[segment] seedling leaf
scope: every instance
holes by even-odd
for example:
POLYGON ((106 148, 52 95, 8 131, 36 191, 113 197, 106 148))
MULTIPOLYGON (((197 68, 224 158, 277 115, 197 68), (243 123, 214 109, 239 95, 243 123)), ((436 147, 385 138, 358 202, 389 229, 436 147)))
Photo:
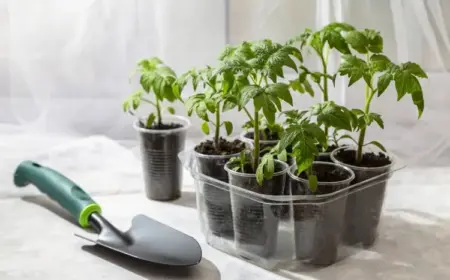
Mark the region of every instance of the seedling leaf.
POLYGON ((231 135, 233 130, 233 124, 229 121, 224 121, 225 131, 226 129, 227 136, 231 135))
POLYGON ((368 143, 363 146, 372 145, 373 145, 377 147, 384 152, 387 152, 386 148, 379 142, 377 141, 372 141, 368 143))
POLYGON ((201 128, 202 132, 207 135, 209 135, 210 131, 209 125, 207 121, 206 121, 202 123, 201 128))
POLYGON ((149 114, 149 115, 147 119, 146 126, 147 128, 151 128, 156 118, 156 115, 153 113, 149 114))

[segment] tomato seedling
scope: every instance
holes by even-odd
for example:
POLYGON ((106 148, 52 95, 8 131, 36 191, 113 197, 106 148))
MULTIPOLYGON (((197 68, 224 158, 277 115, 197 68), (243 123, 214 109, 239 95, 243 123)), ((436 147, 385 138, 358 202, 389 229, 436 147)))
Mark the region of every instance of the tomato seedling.
POLYGON ((147 128, 161 128, 163 124, 162 113, 165 109, 171 114, 175 114, 175 110, 172 106, 165 107, 161 104, 166 100, 171 103, 175 102, 177 100, 183 101, 181 97, 180 88, 177 83, 177 77, 174 71, 168 66, 164 64, 162 60, 156 57, 153 57, 148 59, 144 59, 138 62, 135 72, 140 74, 139 80, 141 88, 136 91, 126 98, 123 104, 123 110, 133 115, 143 102, 154 106, 156 113, 152 112, 148 115, 146 123, 141 125, 147 128), (154 96, 154 101, 145 97, 151 94, 154 96))

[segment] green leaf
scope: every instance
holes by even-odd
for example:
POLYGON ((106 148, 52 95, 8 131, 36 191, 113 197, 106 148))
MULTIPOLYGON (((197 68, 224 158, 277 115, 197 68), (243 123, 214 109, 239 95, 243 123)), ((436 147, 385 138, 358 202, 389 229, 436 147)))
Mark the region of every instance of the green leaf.
POLYGON ((322 73, 318 72, 313 72, 312 74, 311 72, 311 77, 314 82, 316 83, 320 83, 322 75, 322 73))
POLYGON ((379 142, 377 141, 372 141, 368 143, 363 146, 372 145, 373 145, 377 147, 384 152, 387 152, 386 148, 379 142))
POLYGON ((348 86, 350 86, 359 80, 367 73, 368 69, 368 67, 365 61, 353 55, 344 55, 338 71, 341 75, 350 77, 350 81, 348 86))
POLYGON ((288 158, 287 156, 287 152, 286 150, 282 150, 279 154, 278 152, 277 159, 284 162, 287 162, 288 158))
POLYGON ((323 36, 325 42, 326 41, 331 49, 336 48, 340 53, 345 54, 351 54, 351 52, 344 38, 339 31, 330 29, 326 29, 325 28, 323 36))
POLYGON ((333 29, 340 32, 343 31, 350 31, 355 30, 355 27, 347 23, 339 22, 333 22, 325 26, 325 29, 333 29))
POLYGON ((392 63, 389 59, 389 58, 384 55, 376 54, 375 54, 370 57, 370 66, 373 71, 377 72, 381 72, 385 71, 389 68, 392 63))
POLYGON ((217 59, 221 61, 231 56, 234 52, 236 48, 236 47, 228 45, 224 47, 224 49, 220 54, 217 59))
POLYGON ((200 103, 199 103, 195 110, 198 117, 207 122, 209 121, 209 116, 208 118, 207 110, 206 106, 204 102, 200 103))
POLYGON ((316 193, 317 192, 318 184, 318 179, 316 175, 309 175, 308 178, 308 182, 309 188, 312 193, 316 193))
POLYGON ((147 71, 142 73, 140 79, 140 83, 143 89, 148 93, 150 92, 152 88, 153 82, 155 79, 155 74, 152 72, 147 72, 147 71))
POLYGON ((206 121, 202 123, 201 128, 202 132, 207 135, 209 135, 210 131, 209 125, 208 122, 207 123, 206 121))
POLYGON ((275 105, 276 109, 276 110, 281 111, 282 109, 282 107, 280 99, 279 100, 277 96, 270 95, 266 95, 266 99, 267 98, 275 105))
POLYGON ((257 168, 256 172, 256 176, 257 182, 259 185, 262 185, 264 180, 264 168, 263 164, 260 164, 257 168))
POLYGON ((346 42, 354 49, 358 52, 362 54, 366 54, 367 52, 367 46, 369 42, 368 41, 366 37, 363 33, 359 31, 354 30, 349 32, 348 32, 345 37, 346 42))
POLYGON ((216 112, 216 104, 213 99, 209 99, 205 101, 205 104, 209 112, 214 113, 216 112))
POLYGON ((236 106, 236 101, 231 99, 227 99, 223 102, 222 111, 224 112, 229 111, 235 108, 236 106))
POLYGON ((383 94, 389 86, 391 82, 393 79, 391 74, 389 73, 385 73, 379 77, 377 85, 378 92, 378 96, 382 96, 380 95, 383 94))
POLYGON ((256 85, 249 85, 244 87, 243 87, 241 91, 239 103, 240 108, 245 107, 249 101, 262 93, 263 93, 263 89, 256 85))
POLYGON ((413 92, 411 96, 412 96, 413 102, 416 106, 418 110, 418 118, 422 118, 421 117, 423 113, 424 107, 424 103, 423 92, 421 91, 416 91, 414 92, 413 92))
POLYGON ((173 115, 174 113, 175 115, 175 109, 172 107, 167 107, 168 112, 173 115))
POLYGON ((339 140, 344 139, 348 139, 352 140, 355 145, 358 145, 358 142, 351 136, 347 134, 341 136, 340 135, 339 140))
MULTIPOLYGON (((273 102, 266 96, 264 95, 262 95, 262 108, 264 116, 269 124, 273 124, 275 121, 275 114, 277 111, 277 109, 273 102)), ((255 102, 255 107, 256 109, 257 105, 255 102)))
POLYGON ((410 73, 420 78, 428 78, 427 74, 425 72, 421 67, 421 66, 416 63, 411 62, 407 62, 403 64, 403 67, 408 70, 409 70, 410 73))
POLYGON ((374 120, 378 125, 380 128, 384 129, 384 123, 380 114, 374 113, 370 113, 370 118, 374 120))
POLYGON ((152 113, 148 116, 147 120, 146 125, 147 128, 151 128, 156 118, 155 114, 153 113, 152 113))
POLYGON ((378 31, 375 30, 365 29, 363 33, 367 39, 368 45, 368 50, 373 53, 382 53, 383 51, 383 39, 378 31))
POLYGON ((290 87, 294 90, 301 93, 305 93, 305 90, 302 84, 299 80, 293 80, 291 81, 290 82, 290 87))
POLYGON ((303 85, 305 89, 306 92, 309 93, 310 96, 313 97, 314 97, 315 93, 314 95, 314 91, 311 85, 308 80, 305 80, 303 83, 303 85))
POLYGON ((228 136, 232 134, 233 128, 233 124, 229 121, 224 121, 224 123, 223 123, 225 127, 227 135, 228 136))
POLYGON ((129 112, 132 107, 133 110, 137 110, 141 103, 142 94, 143 96, 144 92, 141 90, 137 90, 128 97, 125 100, 122 107, 124 112, 129 112))
POLYGON ((352 129, 352 120, 349 111, 345 110, 334 102, 332 100, 327 102, 319 103, 311 107, 311 114, 317 117, 317 123, 320 125, 324 125, 338 129, 343 129, 351 131, 352 129))
POLYGON ((277 84, 272 84, 268 85, 265 89, 265 92, 270 95, 275 96, 280 99, 292 106, 293 102, 291 94, 289 90, 289 85, 282 83, 275 83, 277 84))

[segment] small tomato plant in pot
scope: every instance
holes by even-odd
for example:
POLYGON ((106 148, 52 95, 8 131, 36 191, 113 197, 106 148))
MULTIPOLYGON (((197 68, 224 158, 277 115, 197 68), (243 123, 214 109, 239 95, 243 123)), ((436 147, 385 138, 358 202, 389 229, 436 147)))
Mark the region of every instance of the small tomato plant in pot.
POLYGON ((136 110, 141 109, 142 104, 146 103, 155 109, 144 118, 138 118, 134 124, 134 128, 138 131, 141 153, 146 195, 150 199, 164 201, 173 200, 179 198, 181 194, 181 189, 183 172, 181 164, 178 159, 178 153, 182 151, 185 145, 186 131, 189 125, 189 121, 183 117, 174 115, 175 111, 173 107, 164 107, 163 102, 166 101, 172 103, 178 100, 182 101, 181 96, 177 82, 177 77, 174 71, 157 57, 153 57, 148 59, 144 59, 138 62, 136 71, 140 76, 139 80, 141 88, 129 96, 123 103, 123 110, 126 112, 136 116, 136 110), (164 110, 168 111, 171 115, 163 115, 164 110))
MULTIPOLYGON (((322 100, 325 104, 321 105, 317 103, 317 107, 321 106, 328 109, 337 109, 336 104, 332 104, 328 105, 329 99, 330 81, 334 87, 338 73, 331 73, 329 67, 329 58, 332 50, 336 50, 343 53, 350 53, 349 48, 341 32, 355 29, 352 26, 345 23, 330 23, 321 29, 315 32, 310 29, 306 29, 303 33, 293 38, 286 43, 290 45, 297 45, 302 52, 306 51, 315 53, 319 59, 321 69, 318 71, 312 71, 303 65, 299 65, 299 74, 297 79, 291 81, 291 88, 301 93, 307 93, 313 97, 315 95, 312 84, 316 84, 321 93, 322 100)), ((329 141, 327 148, 320 146, 321 153, 318 157, 319 160, 330 161, 330 153, 337 148, 336 143, 329 141)), ((332 138, 333 134, 329 129, 331 124, 323 123, 323 128, 327 137, 332 138)))
MULTIPOLYGON (((236 105, 229 100, 230 95, 220 75, 214 75, 214 69, 209 66, 201 70, 191 69, 179 78, 181 84, 184 86, 190 80, 195 93, 185 101, 188 117, 195 113, 203 121, 201 128, 204 134, 209 135, 213 129, 213 137, 200 143, 194 147, 198 169, 203 174, 224 182, 228 183, 228 175, 223 166, 233 157, 239 156, 239 153, 245 149, 245 144, 238 139, 231 141, 221 136, 221 129, 225 132, 227 136, 231 135, 233 130, 233 125, 230 121, 222 120, 222 112, 236 105)), ((224 238, 233 238, 234 234, 231 205, 229 191, 205 182, 202 186, 205 207, 210 233, 216 236, 224 238)))
POLYGON ((317 157, 320 153, 319 147, 327 147, 328 139, 320 124, 312 122, 306 111, 296 112, 297 111, 286 112, 288 125, 282 138, 276 148, 279 152, 283 152, 288 146, 292 145, 292 154, 295 159, 295 165, 291 166, 288 172, 289 184, 289 195, 301 195, 306 197, 294 201, 292 208, 292 218, 294 222, 295 250, 297 259, 316 265, 326 266, 335 263, 338 257, 338 249, 340 244, 346 203, 346 193, 339 192, 347 187, 354 178, 354 172, 347 167, 330 162, 316 161, 317 157), (315 195, 326 195, 318 199, 315 195))
POLYGON ((294 59, 302 59, 300 51, 292 46, 285 46, 267 39, 254 42, 246 42, 234 47, 228 47, 221 56, 221 64, 217 72, 226 75, 230 81, 239 81, 238 86, 232 86, 238 110, 246 112, 249 121, 253 122, 254 144, 250 152, 242 152, 240 157, 233 158, 224 166, 229 175, 229 184, 236 186, 231 191, 231 196, 235 229, 235 240, 240 250, 250 257, 254 256, 265 257, 272 255, 276 248, 280 206, 263 204, 257 194, 276 195, 282 195, 286 178, 288 166, 285 162, 274 159, 272 152, 261 156, 260 141, 261 130, 259 121, 262 114, 270 125, 274 124, 277 112, 282 111, 282 102, 292 105, 292 98, 288 84, 277 81, 283 75, 283 67, 287 66, 296 70, 294 59), (242 188, 255 193, 256 200, 251 199, 238 190, 242 188), (253 102, 253 115, 246 107, 253 102))
POLYGON ((383 95, 391 84, 395 84, 395 88, 397 92, 397 101, 403 100, 406 95, 410 96, 418 111, 418 117, 420 118, 424 109, 423 91, 419 79, 428 76, 418 64, 411 62, 396 64, 383 54, 383 39, 379 32, 369 29, 359 30, 355 29, 346 33, 344 37, 347 44, 353 50, 353 54, 343 53, 339 71, 340 75, 348 77, 349 81, 349 87, 359 81, 363 81, 365 85, 365 100, 363 109, 352 109, 356 119, 353 131, 359 134, 353 147, 344 147, 336 150, 330 155, 333 161, 351 168, 355 173, 356 177, 354 181, 355 186, 364 190, 356 191, 349 196, 347 204, 346 223, 344 239, 348 244, 361 244, 366 247, 370 246, 375 242, 387 183, 394 163, 394 159, 379 141, 366 142, 366 131, 371 125, 376 124, 383 129, 384 125, 381 115, 371 111, 371 105, 374 99, 383 95), (379 151, 375 152, 364 149, 368 145, 377 147, 379 151))

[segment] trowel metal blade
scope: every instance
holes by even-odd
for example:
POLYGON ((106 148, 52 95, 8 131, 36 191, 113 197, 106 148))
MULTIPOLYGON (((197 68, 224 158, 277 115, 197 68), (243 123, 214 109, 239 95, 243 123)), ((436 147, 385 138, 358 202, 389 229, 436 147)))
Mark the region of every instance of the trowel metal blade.
POLYGON ((131 228, 127 231, 123 233, 114 228, 104 227, 95 242, 91 239, 78 235, 77 236, 108 248, 133 257, 150 262, 174 266, 189 266, 198 264, 202 258, 202 251, 200 246, 194 238, 157 221, 154 220, 144 215, 138 215, 133 218, 131 228))

